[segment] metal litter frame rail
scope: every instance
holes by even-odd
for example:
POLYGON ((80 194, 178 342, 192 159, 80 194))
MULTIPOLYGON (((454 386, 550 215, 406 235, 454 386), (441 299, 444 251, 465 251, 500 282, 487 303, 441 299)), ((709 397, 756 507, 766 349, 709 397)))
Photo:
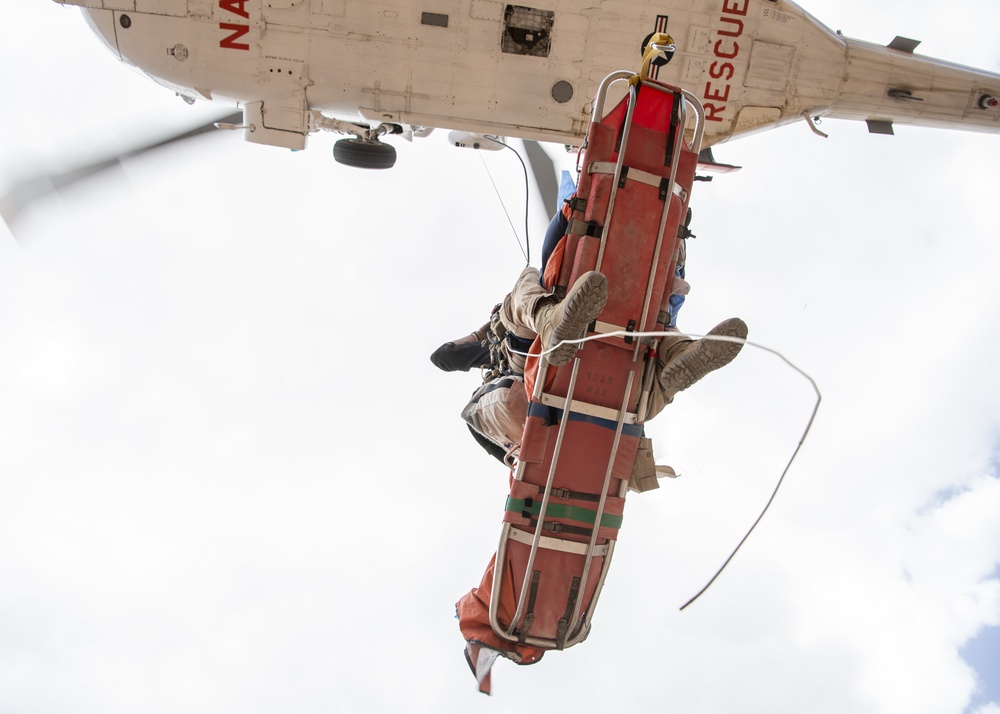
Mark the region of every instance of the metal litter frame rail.
MULTIPOLYGON (((562 649, 577 643, 586 637, 594 608, 602 591, 616 543, 612 538, 600 546, 597 541, 624 424, 640 422, 648 398, 649 380, 643 386, 639 409, 633 414, 627 409, 636 371, 630 371, 621 406, 615 416, 616 430, 590 540, 587 544, 542 534, 569 416, 573 412, 611 417, 613 410, 573 399, 580 365, 580 357, 574 357, 567 398, 546 394, 543 389, 549 365, 543 356, 540 360, 533 398, 535 402, 552 405, 560 404, 565 411, 559 426, 538 519, 531 534, 530 551, 515 613, 507 627, 500 624, 498 614, 507 548, 509 541, 526 543, 529 534, 510 523, 504 523, 496 556, 496 566, 490 603, 490 624, 495 633, 506 640, 549 649, 562 649), (530 632, 518 632, 518 625, 525 613, 532 581, 530 577, 539 548, 583 554, 585 561, 569 625, 564 635, 556 639, 532 636, 530 632), (601 572, 586 611, 581 612, 584 594, 595 556, 602 558, 601 572)), ((601 84, 595 101, 593 117, 602 118, 609 88, 618 81, 629 80, 629 98, 609 201, 607 217, 602 228, 596 269, 600 269, 606 249, 608 228, 611 224, 640 85, 678 97, 679 125, 683 134, 687 125, 688 105, 695 111, 696 121, 690 150, 700 154, 705 128, 705 112, 698 98, 685 90, 649 81, 632 72, 618 71, 609 75, 601 84)), ((677 141, 673 148, 669 181, 642 311, 643 325, 649 312, 657 266, 668 221, 671 195, 678 195, 686 212, 689 195, 675 183, 684 141, 677 141)), ((602 164, 595 162, 587 170, 610 173, 610 162, 602 164)), ((519 462, 515 479, 523 482, 525 464, 519 462)), ((632 362, 639 360, 641 341, 636 340, 632 362)), ((627 483, 622 481, 618 496, 625 497, 627 483)))

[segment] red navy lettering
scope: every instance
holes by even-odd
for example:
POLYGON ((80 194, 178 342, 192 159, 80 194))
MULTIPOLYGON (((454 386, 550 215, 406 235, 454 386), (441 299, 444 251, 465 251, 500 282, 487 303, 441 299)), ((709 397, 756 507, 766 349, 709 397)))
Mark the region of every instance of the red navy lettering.
POLYGON ((743 0, 741 8, 739 1, 730 3, 730 0, 724 0, 722 10, 724 13, 737 15, 746 16, 749 8, 749 0, 743 0))
POLYGON ((735 73, 735 68, 733 64, 728 62, 722 63, 716 61, 710 66, 709 73, 710 77, 717 79, 724 79, 728 80, 732 79, 735 73))
POLYGON ((719 29, 717 34, 730 37, 738 37, 742 35, 744 28, 742 20, 732 18, 722 17, 721 20, 725 23, 735 26, 735 29, 719 29))
POLYGON ((219 22, 220 30, 229 31, 232 33, 220 40, 220 47, 223 48, 241 50, 250 50, 249 44, 242 42, 237 42, 238 39, 249 32, 249 26, 232 23, 225 23, 219 22))
POLYGON ((219 0, 219 7, 230 12, 246 19, 249 19, 249 14, 245 7, 247 0, 219 0))
POLYGON ((705 99, 709 99, 724 102, 728 101, 731 85, 728 84, 724 85, 724 89, 721 91, 711 87, 711 83, 708 83, 706 87, 705 99))
POLYGON ((707 121, 723 121, 732 86, 730 82, 735 77, 736 67, 734 63, 720 60, 735 60, 740 54, 740 44, 735 40, 743 35, 745 28, 744 22, 739 18, 748 14, 750 0, 723 0, 719 21, 719 26, 716 32, 718 38, 713 47, 713 53, 718 59, 709 66, 709 79, 706 83, 703 95, 707 121))
MULTIPOLYGON (((248 25, 219 21, 219 29, 230 34, 221 38, 219 44, 220 48, 240 50, 250 50, 249 43, 236 41, 250 31, 248 25)), ((219 0, 219 8, 244 19, 249 19, 249 13, 246 8, 247 0, 219 0)))
POLYGON ((720 48, 723 46, 723 39, 716 42, 714 48, 714 52, 717 57, 734 59, 739 53, 739 44, 735 42, 732 42, 732 49, 728 51, 724 51, 720 48))

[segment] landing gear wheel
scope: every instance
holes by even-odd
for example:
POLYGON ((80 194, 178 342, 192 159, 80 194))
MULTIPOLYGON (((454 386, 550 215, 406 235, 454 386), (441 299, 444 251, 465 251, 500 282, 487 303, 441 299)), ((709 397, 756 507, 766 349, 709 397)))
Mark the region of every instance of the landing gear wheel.
POLYGON ((366 141, 355 138, 338 140, 334 146, 333 153, 335 160, 339 163, 357 168, 374 169, 388 169, 395 165, 397 153, 393 146, 377 141, 366 141))

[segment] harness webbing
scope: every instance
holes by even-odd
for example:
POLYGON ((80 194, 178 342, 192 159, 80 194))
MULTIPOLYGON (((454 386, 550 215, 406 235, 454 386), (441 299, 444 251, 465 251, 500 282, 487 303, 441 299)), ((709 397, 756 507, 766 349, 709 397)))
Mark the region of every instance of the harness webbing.
POLYGON ((511 332, 507 332, 505 339, 510 347, 520 352, 528 352, 533 344, 534 340, 533 338, 521 338, 511 332))

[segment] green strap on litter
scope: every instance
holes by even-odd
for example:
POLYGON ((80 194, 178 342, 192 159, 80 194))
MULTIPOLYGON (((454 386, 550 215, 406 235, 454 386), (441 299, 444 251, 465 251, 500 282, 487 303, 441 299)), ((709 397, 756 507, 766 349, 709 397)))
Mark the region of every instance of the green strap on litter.
MULTIPOLYGON (((593 525, 597 515, 596 511, 576 506, 554 504, 550 503, 545 514, 545 518, 564 518, 593 525)), ((536 499, 521 499, 508 497, 506 505, 506 511, 520 514, 526 518, 539 516, 541 507, 541 501, 536 499)), ((623 516, 604 513, 601 519, 601 528, 620 529, 623 520, 623 516)))

